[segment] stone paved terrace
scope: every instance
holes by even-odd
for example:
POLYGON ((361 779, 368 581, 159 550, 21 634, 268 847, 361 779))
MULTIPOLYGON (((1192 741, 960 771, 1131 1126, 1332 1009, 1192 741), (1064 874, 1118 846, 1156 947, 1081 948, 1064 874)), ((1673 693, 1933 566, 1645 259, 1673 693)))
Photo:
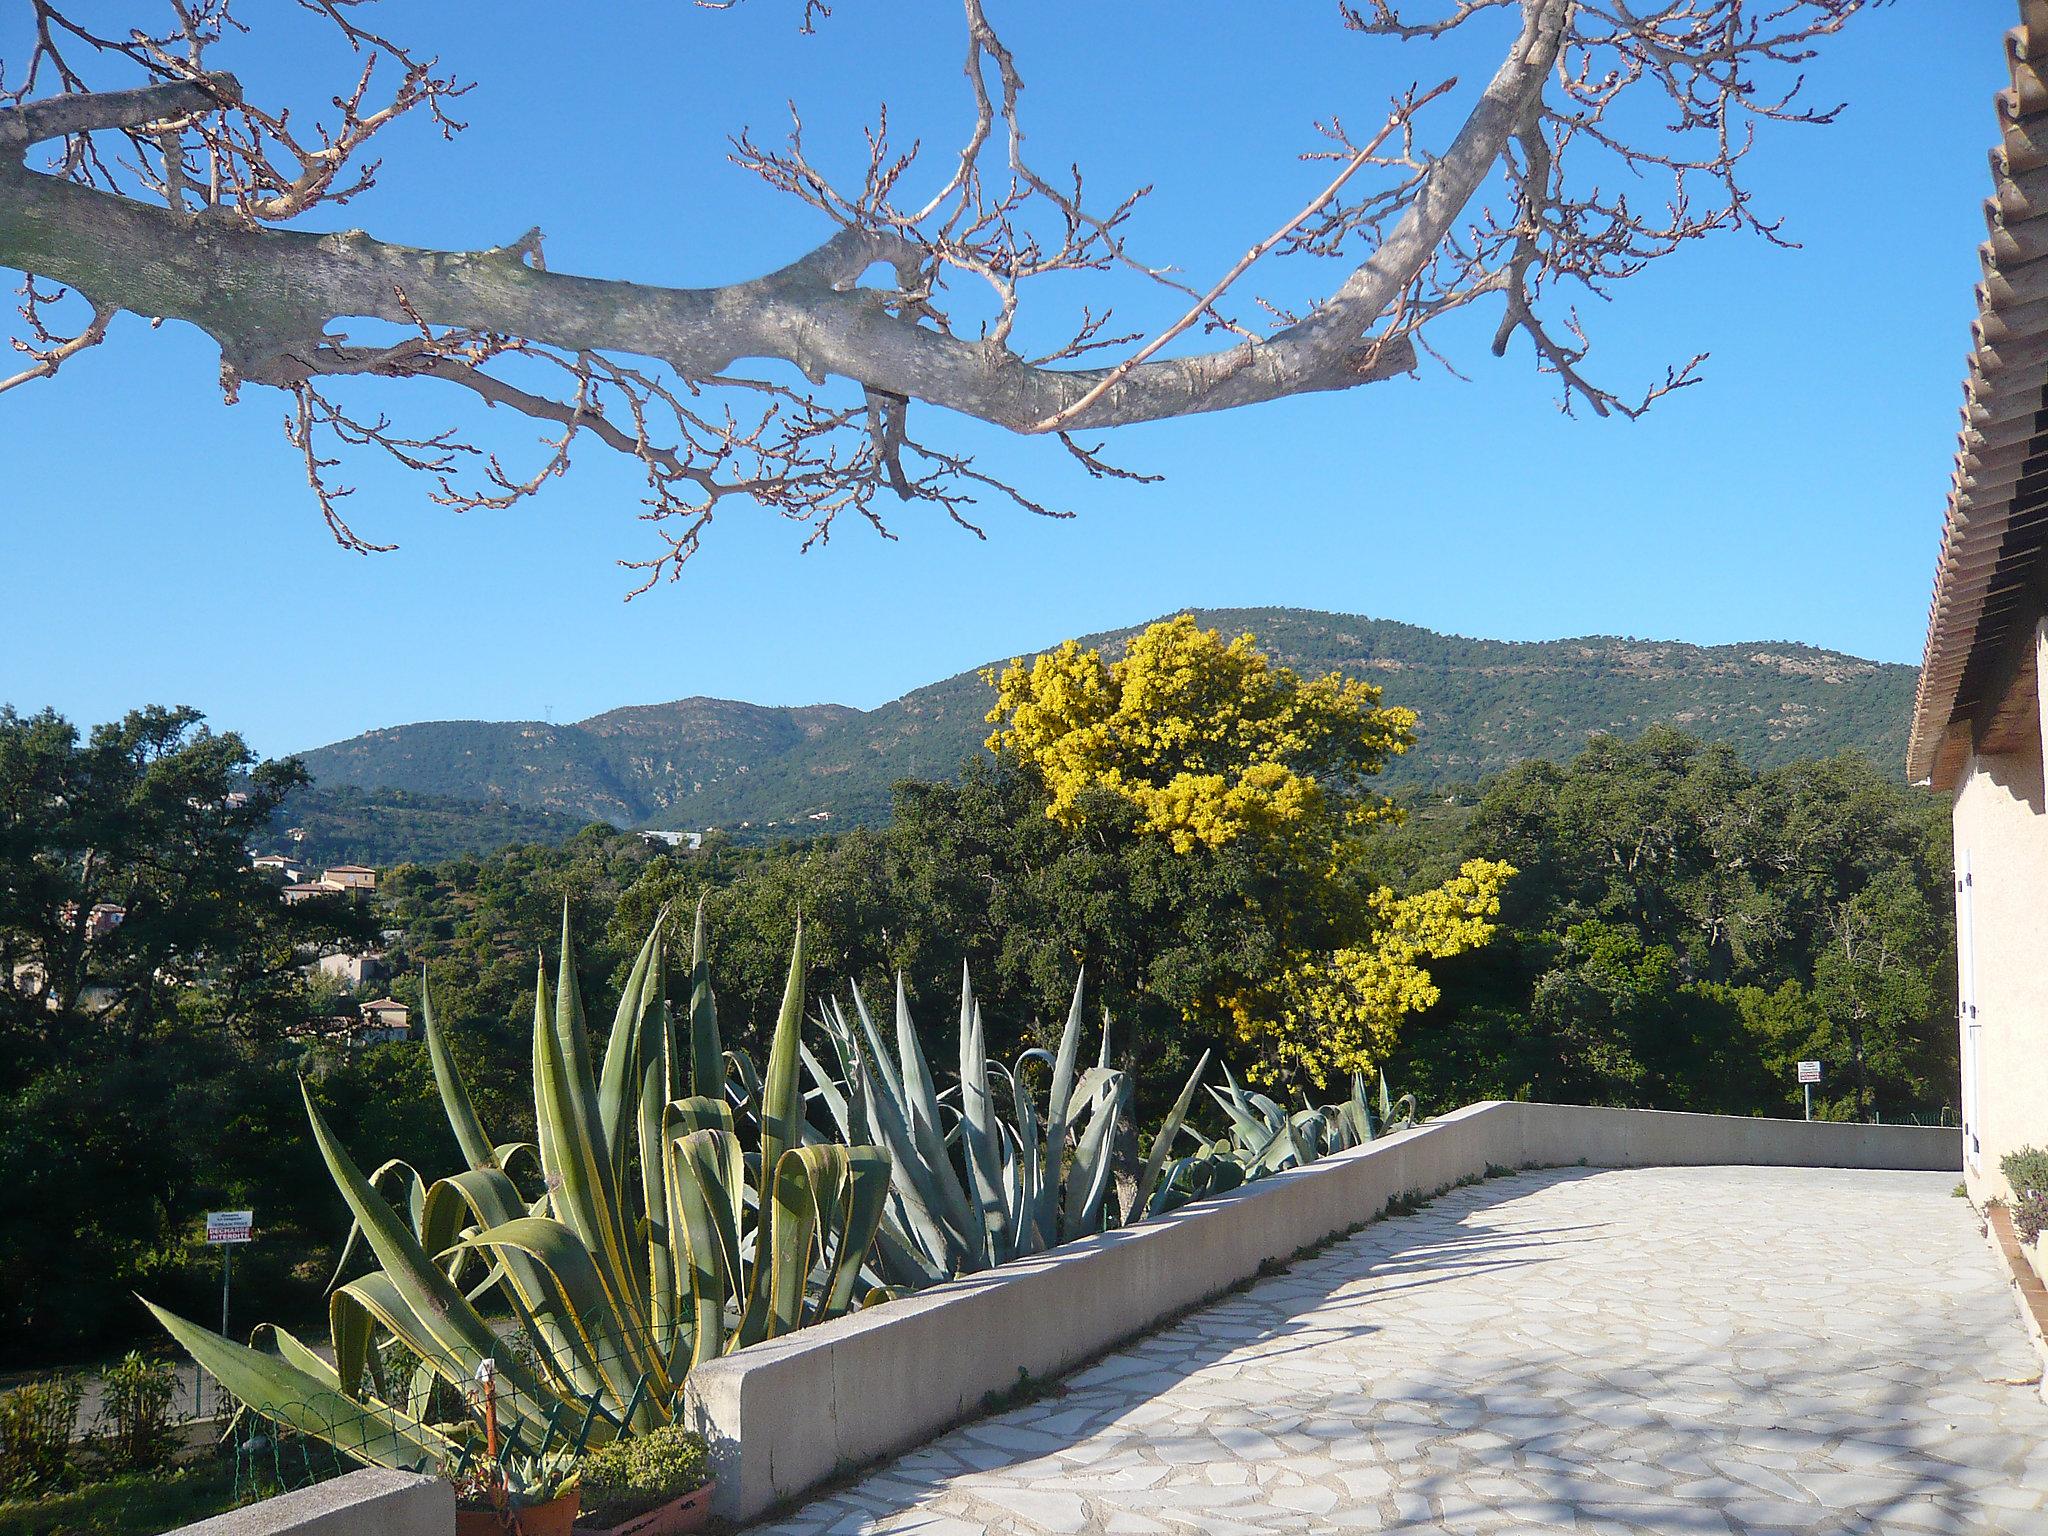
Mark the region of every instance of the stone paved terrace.
POLYGON ((2048 1409, 2031 1384, 2040 1366, 1953 1174, 1747 1168, 1544 1170, 1453 1191, 1413 1216, 1385 1220, 1076 1374, 1047 1396, 957 1431, 755 1532, 755 1536, 1105 1532, 1128 1536, 1293 1532, 1953 1532, 2048 1533, 2048 1409))

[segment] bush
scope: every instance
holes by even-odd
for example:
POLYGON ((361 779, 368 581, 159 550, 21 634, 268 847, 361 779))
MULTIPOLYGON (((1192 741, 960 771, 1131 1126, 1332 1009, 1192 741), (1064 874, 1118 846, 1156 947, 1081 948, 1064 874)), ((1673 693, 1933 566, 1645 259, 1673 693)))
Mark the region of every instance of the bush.
POLYGON ((2048 1151, 2029 1146, 2018 1149, 2001 1158, 2001 1170, 2016 1197, 2024 1197, 2030 1191, 2048 1196, 2048 1151))
POLYGON ((2014 1198, 2011 1211, 2015 1231, 2021 1244, 2032 1244, 2048 1227, 2048 1151, 2029 1146, 2015 1150, 2001 1158, 2000 1168, 2012 1190, 2014 1198))
POLYGON ((111 1471, 122 1472, 156 1469, 169 1465, 174 1448, 171 1411, 178 1383, 173 1365, 132 1351, 101 1375, 102 1398, 94 1437, 96 1449, 111 1471))
POLYGON ((61 1481, 69 1465, 69 1446, 84 1385, 76 1378, 55 1377, 28 1382, 0 1395, 0 1494, 10 1495, 46 1490, 61 1481))
POLYGON ((670 1424, 641 1436, 623 1438, 583 1457, 581 1464, 584 1514, 596 1524, 619 1524, 703 1486, 710 1477, 706 1444, 699 1435, 670 1424))
POLYGON ((2012 1211, 2012 1218, 2019 1241, 2023 1244, 2033 1244, 2048 1228, 2048 1193, 2037 1189, 2030 1189, 2016 1201, 2012 1211))

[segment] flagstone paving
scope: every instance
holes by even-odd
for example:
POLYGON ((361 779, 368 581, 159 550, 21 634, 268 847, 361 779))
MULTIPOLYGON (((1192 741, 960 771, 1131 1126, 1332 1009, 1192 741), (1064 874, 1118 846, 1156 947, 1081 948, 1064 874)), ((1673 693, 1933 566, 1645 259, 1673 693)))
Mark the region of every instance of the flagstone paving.
POLYGON ((1109 1536, 1366 1531, 1664 1533, 1993 1532, 2048 1536, 2048 1407, 2031 1384, 2040 1367, 1954 1175, 1748 1168, 1527 1172, 1455 1191, 1412 1216, 1382 1222, 1068 1378, 1053 1395, 960 1429, 757 1532, 755 1536, 961 1536, 1099 1532, 1109 1536))

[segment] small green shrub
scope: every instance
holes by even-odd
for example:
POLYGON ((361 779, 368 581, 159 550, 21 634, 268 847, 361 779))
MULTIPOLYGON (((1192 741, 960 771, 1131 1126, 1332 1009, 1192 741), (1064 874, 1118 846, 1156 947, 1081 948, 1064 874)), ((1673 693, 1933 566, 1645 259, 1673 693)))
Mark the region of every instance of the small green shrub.
POLYGON ((77 1378, 55 1377, 27 1382, 0 1395, 0 1494, 20 1494, 47 1490, 62 1481, 69 1466, 69 1447, 84 1385, 77 1378))
POLYGON ((707 1449, 702 1437, 670 1424, 645 1435, 621 1439, 585 1456, 581 1462, 584 1515, 596 1524, 619 1524, 703 1486, 710 1478, 707 1449))
POLYGON ((2031 1189, 2016 1201, 2012 1211, 2012 1219, 2018 1240, 2023 1244, 2033 1244, 2048 1228, 2048 1192, 2031 1189))
POLYGON ((149 1470, 170 1465, 175 1445, 171 1412, 178 1382, 173 1365, 132 1351, 102 1374, 100 1408, 94 1435, 94 1447, 109 1469, 118 1472, 149 1470))
POLYGON ((2001 1160, 2001 1170, 2016 1197, 2024 1197, 2030 1190, 2048 1196, 2048 1151, 2028 1145, 2007 1154, 2001 1160))

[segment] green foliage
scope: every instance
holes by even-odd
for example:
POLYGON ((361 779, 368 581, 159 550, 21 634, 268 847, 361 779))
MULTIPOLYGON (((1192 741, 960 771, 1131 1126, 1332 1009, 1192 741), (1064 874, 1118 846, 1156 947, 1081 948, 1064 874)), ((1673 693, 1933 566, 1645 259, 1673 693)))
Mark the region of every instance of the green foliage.
POLYGON ((1794 1063, 1819 1058, 1828 1072, 1814 1112, 1838 1118, 1937 1112, 1955 1095, 1954 969, 1947 808, 1849 755, 1753 772, 1731 752, 1660 726, 1629 742, 1600 737, 1567 767, 1527 762, 1487 785, 1474 806, 1435 805, 1425 829, 1386 850, 1422 876, 1468 852, 1506 858, 1522 871, 1503 898, 1503 933, 1487 950, 1441 965, 1446 1001, 1415 1021, 1391 1069, 1436 1103, 1518 1097, 1739 1113, 1799 1111, 1794 1063))
POLYGON ((349 863, 379 867, 481 856, 513 844, 563 844, 583 829, 591 818, 533 806, 514 805, 498 797, 465 798, 395 789, 367 790, 347 785, 330 788, 309 785, 293 792, 274 813, 270 829, 272 845, 289 851, 313 868, 349 863), (288 827, 299 835, 287 844, 283 835, 288 827))
MULTIPOLYGON (((1708 647, 1597 637, 1533 643, 1474 640, 1354 615, 1264 608, 1194 611, 1199 623, 1231 633, 1253 630, 1267 654, 1308 676, 1333 671, 1390 684, 1389 698, 1419 715, 1419 749, 1389 764, 1387 786, 1437 784, 1502 772, 1524 758, 1566 759, 1595 733, 1637 731, 1648 721, 1681 721, 1758 769, 1852 750, 1889 765, 1903 758, 1914 671, 1791 644, 1708 647)), ((864 713, 834 705, 778 710, 728 701, 692 699, 620 710, 577 724, 434 722, 386 728, 303 755, 323 788, 400 786, 409 792, 512 801, 625 825, 714 826, 772 836, 888 821, 896 781, 942 779, 978 752, 988 695, 976 668, 864 713), (819 825, 806 817, 822 809, 835 819, 819 825)), ((1112 653, 1143 625, 1081 640, 1112 653)))
MULTIPOLYGON (((70 1358, 130 1338, 127 1292, 139 1284, 196 1303, 218 1265, 189 1236, 206 1204, 253 1205, 252 1188, 266 1187, 265 1228, 283 1234, 308 1212, 294 1205, 293 1163, 266 1159, 294 1098, 283 1031, 309 1014, 301 947, 370 941, 375 921, 348 901, 285 906, 272 882, 243 865, 277 803, 304 780, 292 765, 258 762, 237 736, 209 732, 192 710, 143 709, 84 735, 51 712, 26 717, 0 708, 0 1189, 0 1267, 0 1363, 70 1358)), ((246 1277, 255 1292, 290 1289, 281 1253, 254 1256, 246 1277)))
POLYGON ((2014 1194, 2012 1217, 2020 1243, 2032 1244, 2048 1229, 2048 1152, 2029 1145, 2007 1154, 2000 1161, 2001 1171, 2014 1194))
POLYGON ((237 1489, 231 1460, 211 1459, 189 1467, 128 1474, 17 1500, 0 1498, 0 1536, 153 1536, 197 1522, 250 1501, 253 1490, 237 1489))
POLYGON ((132 1351, 101 1374, 101 1401, 93 1438, 94 1449, 106 1466, 117 1472, 144 1471, 169 1465, 175 1445, 170 1411, 178 1384, 171 1364, 132 1351))
POLYGON ((2016 1235, 2022 1244, 2034 1244, 2048 1229, 2048 1192, 2031 1188, 2015 1200, 2012 1215, 2016 1235))
POLYGON ((12 1497, 41 1492, 58 1486, 70 1465, 70 1444, 83 1392, 83 1382, 76 1376, 54 1376, 26 1382, 0 1394, 0 1495, 12 1497))
POLYGON ((644 1435, 616 1441, 581 1458, 582 1517, 597 1525, 616 1526, 704 1486, 710 1476, 707 1447, 700 1436, 677 1425, 668 1425, 644 1435))
POLYGON ((2007 1182, 2016 1194, 2024 1194, 2030 1191, 2048 1194, 2048 1151, 2027 1145, 2001 1157, 2000 1168, 2007 1182))

